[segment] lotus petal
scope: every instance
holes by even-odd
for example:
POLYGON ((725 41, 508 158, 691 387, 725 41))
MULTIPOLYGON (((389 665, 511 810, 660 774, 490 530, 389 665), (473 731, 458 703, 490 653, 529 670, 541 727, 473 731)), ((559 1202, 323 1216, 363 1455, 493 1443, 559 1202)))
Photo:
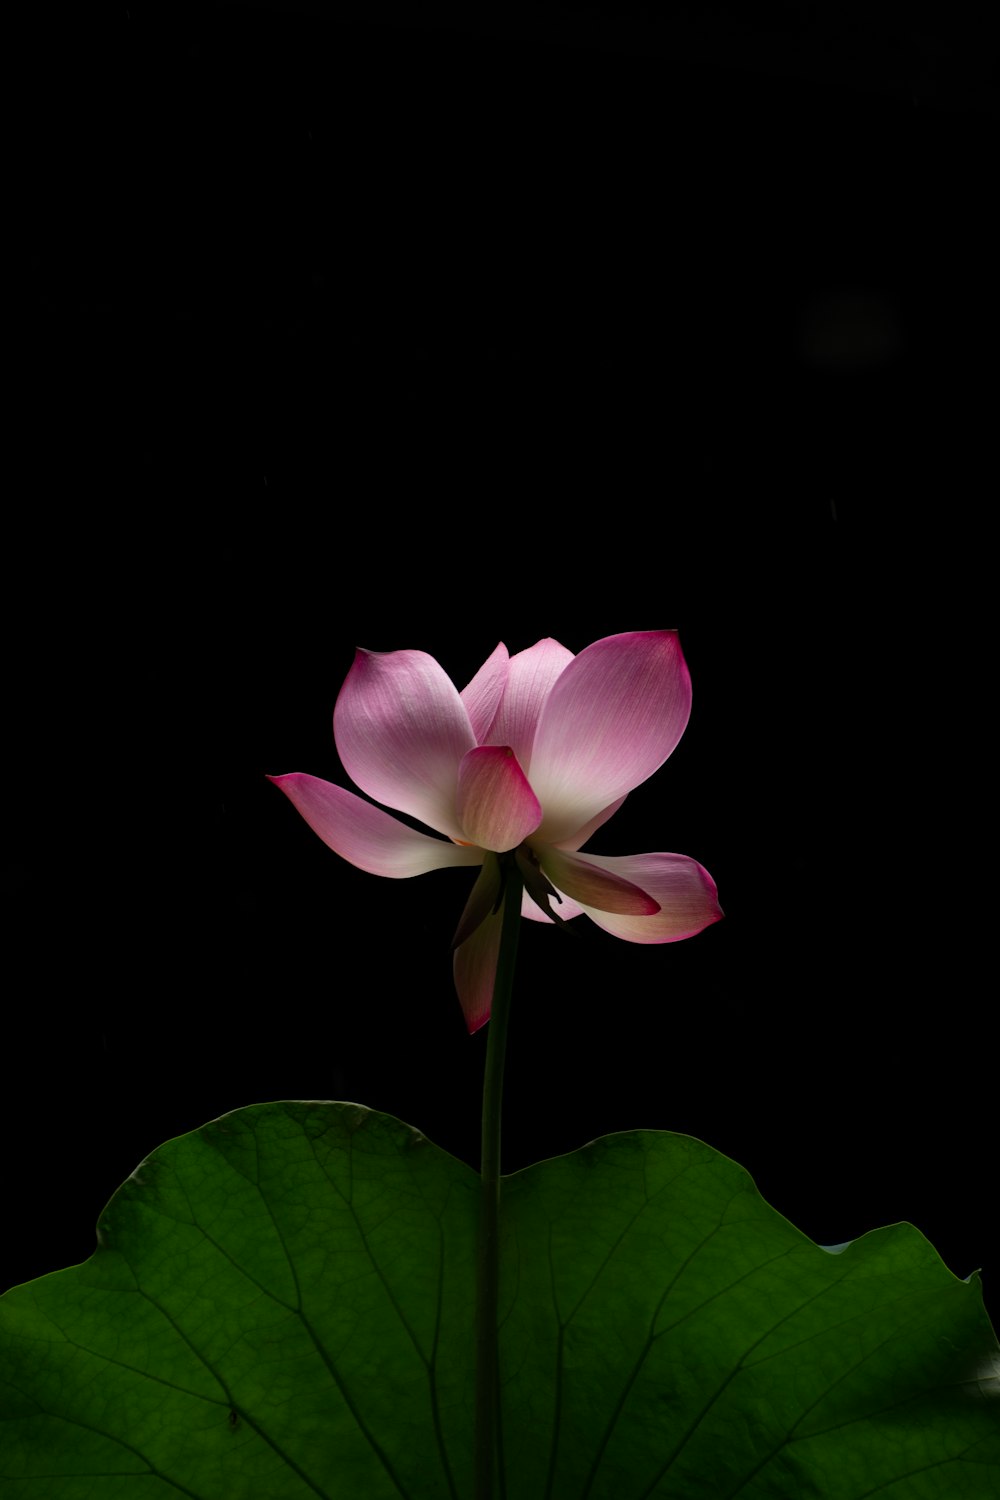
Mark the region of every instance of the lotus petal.
POLYGON ((666 943, 692 937, 723 917, 715 882, 698 862, 684 855, 669 853, 650 853, 630 856, 614 857, 591 855, 583 856, 592 864, 639 885, 659 903, 660 910, 654 915, 646 917, 612 913, 588 904, 584 910, 596 924, 615 936, 636 943, 666 943))
POLYGON ((540 714, 556 682, 574 658, 569 650, 553 639, 547 638, 510 658, 507 678, 499 708, 485 738, 489 744, 510 744, 529 778, 533 743, 540 714))
POLYGON ((678 743, 690 714, 691 695, 690 678, 675 631, 628 633, 603 639, 586 648, 563 670, 545 701, 535 735, 530 764, 531 782, 546 814, 538 834, 548 842, 567 839, 603 809, 647 779, 663 763, 678 743))
POLYGON ((482 864, 483 856, 481 849, 444 841, 414 830, 347 790, 305 773, 291 773, 267 778, 283 791, 309 825, 330 848, 357 867, 372 874, 393 878, 405 878, 448 866, 482 864))
POLYGON ((506 746, 482 746, 471 750, 463 759, 459 769, 456 811, 466 839, 483 849, 500 852, 516 848, 541 822, 542 810, 512 750, 506 746))
POLYGON ((456 776, 460 760, 476 743, 468 715, 455 686, 435 659, 423 652, 407 650, 383 654, 359 649, 334 709, 334 732, 340 759, 353 782, 376 801, 403 812, 452 837, 462 837, 455 813, 456 776))
POLYGON ((501 642, 469 683, 461 692, 460 696, 468 714, 471 726, 478 743, 488 742, 487 733, 502 699, 508 674, 509 655, 505 645, 501 642))
POLYGON ((469 1033, 475 1033, 489 1018, 492 1001, 502 927, 502 908, 498 913, 487 916, 469 937, 455 950, 453 963, 455 984, 469 1033))
POLYGON ((607 867, 606 861, 560 849, 548 847, 535 850, 544 873, 557 888, 578 902, 588 914, 594 906, 603 911, 648 918, 660 909, 657 900, 628 876, 607 867))

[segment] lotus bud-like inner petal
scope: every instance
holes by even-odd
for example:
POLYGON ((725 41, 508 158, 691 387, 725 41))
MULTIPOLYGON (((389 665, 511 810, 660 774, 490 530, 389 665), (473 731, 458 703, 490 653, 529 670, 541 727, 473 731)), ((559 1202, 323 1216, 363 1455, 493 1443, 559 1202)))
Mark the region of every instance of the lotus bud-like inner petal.
POLYGON ((505 693, 509 670, 509 657, 506 646, 501 642, 468 684, 459 695, 466 710, 477 743, 484 743, 487 738, 487 733, 505 693))
POLYGON ((573 659, 572 653, 554 640, 546 639, 510 658, 502 699, 487 734, 478 736, 481 742, 511 746, 530 780, 531 753, 539 716, 557 680, 573 659))
POLYGON ((542 809, 510 746, 482 746, 469 751, 459 766, 456 810, 466 838, 481 848, 500 853, 515 848, 540 825, 542 809))

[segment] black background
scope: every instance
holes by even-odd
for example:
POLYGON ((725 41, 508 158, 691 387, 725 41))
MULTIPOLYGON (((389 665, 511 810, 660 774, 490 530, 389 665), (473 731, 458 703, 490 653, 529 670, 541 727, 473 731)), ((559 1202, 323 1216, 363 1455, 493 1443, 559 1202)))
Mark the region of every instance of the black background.
POLYGON ((507 1068, 505 1164, 510 1171, 613 1130, 646 1127, 694 1133, 747 1166, 770 1203, 823 1244, 903 1218, 918 1224, 959 1277, 983 1265, 996 1304, 995 1081, 990 1051, 991 874, 982 826, 988 776, 983 640, 992 477, 978 462, 990 405, 989 68, 994 40, 970 9, 777 5, 677 8, 668 27, 646 6, 535 7, 491 18, 306 6, 111 7, 47 38, 33 141, 35 270, 20 398, 33 475, 8 527, 7 957, 4 1286, 87 1257, 99 1210, 145 1153, 231 1108, 283 1097, 349 1098, 399 1116, 475 1165, 485 1032, 468 1039, 450 979, 449 942, 471 877, 456 870, 393 883, 355 872, 322 846, 264 775, 302 769, 343 783, 329 720, 355 646, 429 650, 462 686, 501 638, 513 652, 551 634, 573 650, 621 630, 678 627, 694 681, 694 715, 677 752, 593 841, 599 853, 669 848, 697 857, 715 876, 727 919, 693 941, 659 948, 621 944, 581 919, 570 936, 524 924, 507 1068))

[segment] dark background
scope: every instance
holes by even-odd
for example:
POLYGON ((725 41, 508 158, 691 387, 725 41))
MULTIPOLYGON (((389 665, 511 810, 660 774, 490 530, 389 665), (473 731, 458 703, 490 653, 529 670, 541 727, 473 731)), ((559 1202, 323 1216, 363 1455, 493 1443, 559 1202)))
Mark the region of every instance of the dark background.
POLYGON ((621 630, 678 627, 694 681, 694 715, 676 754, 593 841, 599 853, 671 849, 697 857, 716 877, 727 919, 693 941, 657 948, 621 944, 581 919, 571 937, 525 924, 511 1030, 505 1113, 508 1170, 633 1126, 694 1133, 748 1167, 768 1201, 820 1243, 840 1242, 902 1217, 918 1224, 959 1277, 982 1265, 996 1310, 995 1083, 988 1031, 993 941, 983 820, 989 749, 984 657, 994 473, 982 466, 994 358, 990 210, 993 34, 970 7, 789 5, 675 7, 669 25, 643 5, 513 8, 492 17, 309 5, 110 7, 46 38, 31 139, 35 261, 19 405, 33 476, 7 527, 7 750, 4 1286, 87 1257, 101 1208, 146 1152, 224 1112, 267 1098, 348 1098, 397 1115, 473 1164, 486 1033, 468 1039, 450 980, 449 942, 471 878, 464 871, 382 882, 337 860, 264 777, 296 768, 342 782, 329 716, 356 646, 429 650, 462 686, 501 638, 513 652, 550 633, 574 650, 621 630))

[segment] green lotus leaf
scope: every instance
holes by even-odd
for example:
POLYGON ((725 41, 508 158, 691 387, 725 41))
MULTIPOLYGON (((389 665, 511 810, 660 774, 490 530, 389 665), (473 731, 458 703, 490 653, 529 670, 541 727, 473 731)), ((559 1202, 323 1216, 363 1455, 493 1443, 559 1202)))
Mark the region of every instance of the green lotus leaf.
MULTIPOLYGON (((478 1177, 406 1125, 354 1105, 290 1101, 244 1108, 157 1149, 118 1191, 99 1223, 99 1246, 88 1262, 14 1289, 0 1300, 0 1476, 5 1500, 374 1500, 464 1500, 472 1494, 474 1276, 478 1177)), ((975 1278, 959 1282, 914 1227, 898 1224, 831 1251, 814 1245, 762 1200, 746 1171, 699 1141, 670 1133, 638 1132, 612 1136, 504 1179, 500 1300, 501 1496, 518 1500, 977 1500, 1000 1494, 1000 1357, 975 1278)))

